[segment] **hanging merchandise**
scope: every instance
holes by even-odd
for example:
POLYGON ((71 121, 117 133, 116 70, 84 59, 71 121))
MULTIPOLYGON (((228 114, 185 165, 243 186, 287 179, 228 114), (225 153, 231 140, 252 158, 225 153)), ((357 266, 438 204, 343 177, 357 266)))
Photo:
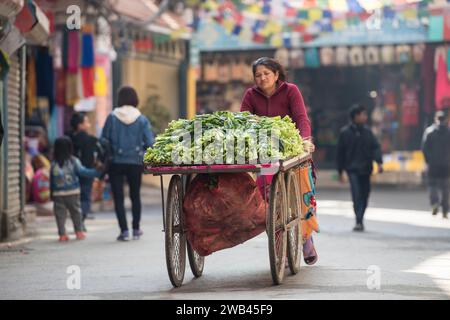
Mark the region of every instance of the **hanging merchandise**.
POLYGON ((68 73, 73 74, 77 74, 79 65, 79 52, 80 48, 79 37, 79 31, 75 30, 71 30, 73 31, 68 31, 68 38, 67 59, 67 69, 68 73))
POLYGON ((305 61, 304 54, 303 50, 299 49, 294 49, 290 51, 289 63, 290 67, 294 69, 297 68, 303 68, 305 65, 305 61))
POLYGON ((447 52, 447 65, 448 77, 450 81, 450 47, 448 47, 447 52))
POLYGON ((445 41, 450 41, 450 11, 448 11, 444 13, 444 36, 443 36, 445 41))
POLYGON ((284 48, 279 48, 281 49, 276 50, 274 57, 283 67, 288 68, 289 66, 289 53, 288 49, 284 48))
POLYGON ((95 111, 96 107, 97 100, 96 97, 91 96, 91 97, 80 99, 74 106, 74 110, 77 112, 90 112, 95 111))
POLYGON ((429 18, 428 39, 429 41, 434 42, 439 42, 443 41, 444 37, 444 17, 442 16, 430 16, 429 18))
POLYGON ((241 70, 242 72, 241 63, 241 59, 239 58, 233 58, 231 65, 231 80, 237 81, 242 79, 242 75, 241 70))
POLYGON ((326 66, 330 66, 334 64, 335 62, 335 53, 333 48, 329 47, 325 47, 320 50, 320 61, 321 65, 326 66))
POLYGON ((413 50, 413 58, 416 63, 421 63, 424 57, 425 48, 425 44, 415 44, 413 47, 412 52, 413 50))
POLYGON ((305 66, 311 68, 316 68, 320 67, 320 62, 319 53, 317 48, 309 48, 305 50, 305 66))
POLYGON ((62 69, 56 69, 55 72, 55 104, 58 105, 66 105, 66 79, 67 81, 66 72, 62 69))
POLYGON ((95 95, 94 88, 95 75, 95 71, 94 67, 82 67, 81 69, 82 89, 82 96, 86 98, 91 97, 95 95))
POLYGON ((205 81, 216 81, 218 78, 218 65, 216 61, 212 58, 208 60, 203 64, 203 77, 205 81))
POLYGON ((41 47, 37 50, 36 57, 36 68, 37 90, 37 96, 47 98, 48 102, 48 106, 51 112, 54 105, 54 81, 53 64, 53 60, 49 53, 48 48, 41 47))
POLYGON ((365 53, 365 60, 366 64, 371 65, 378 65, 380 62, 380 51, 378 47, 376 46, 370 46, 366 48, 365 53))
POLYGON ((338 47, 336 50, 336 64, 339 66, 347 66, 349 63, 349 51, 348 47, 338 47))
POLYGON ((28 57, 27 61, 26 78, 26 92, 27 108, 27 112, 28 116, 31 116, 33 112, 37 107, 37 86, 36 71, 35 58, 32 52, 28 57))
POLYGON ((395 61, 395 50, 394 46, 390 45, 386 45, 382 47, 381 51, 381 55, 383 64, 393 64, 395 61))
POLYGON ((66 94, 65 98, 66 102, 67 105, 72 106, 76 104, 80 98, 78 91, 78 76, 77 74, 73 74, 67 73, 66 76, 66 94))
POLYGON ((94 65, 94 38, 93 33, 83 32, 82 34, 81 55, 81 62, 80 66, 84 68, 91 67, 95 66, 94 65))
POLYGON ((434 100, 435 96, 435 87, 434 89, 435 81, 434 66, 435 48, 431 45, 427 45, 425 48, 424 55, 421 66, 421 82, 423 83, 424 95, 423 103, 425 112, 429 114, 434 112, 435 106, 434 100))
POLYGON ((402 120, 402 124, 406 126, 417 126, 419 123, 419 106, 418 89, 416 86, 412 87, 409 87, 405 85, 401 85, 401 96, 402 120))
POLYGON ((356 46, 351 48, 349 54, 350 64, 353 66, 361 66, 365 64, 364 57, 364 50, 363 48, 359 46, 356 46))
POLYGON ((436 49, 435 58, 436 81, 435 100, 437 110, 442 110, 450 106, 450 81, 447 75, 448 73, 447 64, 446 60, 448 52, 446 46, 441 46, 436 49))
POLYGON ((407 63, 411 60, 412 56, 411 47, 408 45, 401 45, 396 47, 396 61, 399 63, 407 63))
POLYGON ((243 59, 242 65, 243 71, 243 82, 249 84, 254 82, 254 77, 251 65, 252 65, 253 62, 251 57, 246 57, 248 58, 243 59))
POLYGON ((94 95, 97 97, 102 97, 107 96, 108 90, 108 79, 106 73, 106 72, 103 66, 96 66, 95 69, 95 74, 94 91, 94 95))
POLYGON ((231 82, 231 67, 229 62, 228 59, 226 59, 219 57, 218 72, 217 70, 218 76, 218 77, 217 81, 221 83, 228 83, 230 80, 231 82))
POLYGON ((386 114, 389 121, 389 122, 394 120, 397 119, 398 109, 396 100, 396 94, 394 90, 386 90, 383 95, 383 99, 384 105, 387 111, 386 114))
POLYGON ((55 70, 59 70, 64 68, 63 63, 63 32, 61 31, 56 31, 51 39, 51 52, 53 59, 53 66, 55 70))

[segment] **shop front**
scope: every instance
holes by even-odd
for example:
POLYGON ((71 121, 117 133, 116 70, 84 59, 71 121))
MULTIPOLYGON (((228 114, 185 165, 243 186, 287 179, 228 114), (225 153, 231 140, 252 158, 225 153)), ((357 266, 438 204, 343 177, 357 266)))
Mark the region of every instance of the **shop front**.
POLYGON ((275 57, 288 70, 288 81, 295 83, 302 93, 312 123, 313 133, 317 147, 314 159, 322 175, 326 174, 337 185, 335 169, 336 147, 340 129, 349 122, 348 110, 354 103, 364 104, 369 110, 369 125, 381 143, 385 165, 386 174, 374 177, 376 181, 391 183, 407 183, 420 184, 425 166, 423 155, 420 150, 423 131, 431 123, 436 110, 448 110, 450 90, 445 93, 441 88, 450 83, 450 79, 444 79, 444 70, 449 64, 445 56, 450 51, 448 26, 434 22, 444 15, 441 7, 434 11, 426 6, 411 7, 405 6, 391 8, 387 7, 360 16, 344 15, 323 9, 318 20, 312 20, 312 9, 297 11, 303 18, 298 19, 298 33, 293 31, 296 24, 290 25, 289 39, 276 46, 271 42, 261 40, 272 38, 262 36, 270 24, 262 18, 251 18, 244 15, 242 26, 251 25, 253 34, 253 45, 243 42, 243 31, 236 27, 227 29, 226 22, 201 24, 198 32, 203 38, 200 46, 202 72, 197 84, 197 111, 206 113, 221 110, 238 111, 244 91, 253 84, 250 66, 251 61, 262 56, 275 57), (320 32, 313 37, 307 37, 312 25, 320 32), (245 56, 247 68, 241 68, 245 56), (429 24, 423 25, 424 18, 429 19, 429 24), (352 17, 359 21, 352 21, 352 17))
POLYGON ((24 174, 25 170, 25 153, 23 147, 25 143, 25 122, 26 44, 44 42, 48 36, 48 21, 40 8, 33 1, 4 1, 1 3, 0 18, 0 110, 2 116, 3 126, 5 132, 0 154, 0 241, 20 238, 26 232, 27 218, 25 208, 26 187, 24 174), (28 17, 29 24, 22 23, 22 14, 28 17))

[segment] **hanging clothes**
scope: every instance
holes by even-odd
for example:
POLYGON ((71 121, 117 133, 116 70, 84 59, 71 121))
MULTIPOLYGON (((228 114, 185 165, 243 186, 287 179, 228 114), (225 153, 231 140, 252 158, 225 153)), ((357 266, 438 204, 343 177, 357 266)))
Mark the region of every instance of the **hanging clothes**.
POLYGON ((37 108, 37 89, 36 70, 35 59, 34 54, 30 54, 28 58, 27 64, 26 77, 26 88, 27 110, 27 115, 30 117, 35 109, 37 108))
POLYGON ((38 48, 36 56, 36 68, 37 90, 37 97, 44 97, 48 99, 48 105, 50 112, 54 105, 54 83, 53 62, 53 58, 50 56, 48 48, 38 48))
POLYGON ((81 67, 86 68, 95 66, 94 65, 94 37, 92 33, 83 33, 82 36, 81 63, 81 67))
POLYGON ((447 59, 448 51, 446 47, 442 46, 436 49, 435 59, 436 75, 436 89, 435 94, 436 96, 435 101, 437 110, 442 110, 450 106, 450 81, 447 75, 448 74, 447 63, 448 63, 447 59))
POLYGON ((421 77, 423 85, 424 91, 423 106, 424 104, 424 111, 429 114, 434 112, 435 108, 435 104, 434 100, 435 96, 434 86, 435 84, 434 63, 435 47, 431 45, 427 45, 425 49, 424 55, 421 66, 421 77))
POLYGON ((68 38, 67 65, 67 69, 68 73, 72 74, 76 74, 78 72, 79 62, 79 56, 80 44, 79 33, 77 30, 73 30, 68 32, 68 38))
POLYGON ((62 69, 56 69, 55 72, 55 104, 61 106, 66 105, 66 72, 62 69))
POLYGON ((405 85, 401 85, 401 92, 402 96, 401 100, 402 116, 402 124, 406 126, 417 126, 419 123, 419 105, 418 92, 417 87, 409 87, 405 85))
POLYGON ((93 67, 87 67, 89 68, 82 67, 81 70, 82 85, 83 91, 83 97, 87 98, 95 95, 94 91, 95 71, 93 67))
POLYGON ((76 104, 80 97, 78 91, 78 75, 76 74, 68 74, 70 73, 66 74, 66 86, 65 95, 66 105, 72 106, 76 104))
POLYGON ((450 80, 450 47, 448 47, 447 52, 447 67, 448 77, 450 80))
POLYGON ((54 36, 51 41, 52 52, 53 60, 53 66, 55 70, 63 69, 64 68, 63 59, 63 44, 64 42, 63 37, 63 33, 62 31, 59 31, 55 32, 54 36))

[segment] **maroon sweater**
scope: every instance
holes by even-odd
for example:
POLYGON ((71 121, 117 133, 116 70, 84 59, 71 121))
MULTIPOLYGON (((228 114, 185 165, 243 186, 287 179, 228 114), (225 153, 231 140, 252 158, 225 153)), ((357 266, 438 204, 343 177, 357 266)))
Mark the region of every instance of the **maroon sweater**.
POLYGON ((262 91, 255 86, 249 89, 245 92, 241 106, 241 111, 248 111, 259 116, 268 116, 270 117, 279 116, 283 117, 289 115, 295 123, 297 128, 300 132, 301 138, 307 138, 311 137, 311 127, 309 119, 307 115, 305 106, 302 95, 296 85, 287 82, 279 81, 279 86, 275 92, 271 97, 266 97, 262 91))

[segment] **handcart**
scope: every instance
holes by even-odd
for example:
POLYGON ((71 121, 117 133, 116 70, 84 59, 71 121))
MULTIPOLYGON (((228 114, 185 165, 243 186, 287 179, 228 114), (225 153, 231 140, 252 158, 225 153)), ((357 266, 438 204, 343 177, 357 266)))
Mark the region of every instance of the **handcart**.
POLYGON ((267 201, 265 191, 263 196, 266 204, 266 230, 268 237, 268 242, 271 274, 274 284, 281 284, 284 278, 286 258, 292 275, 298 273, 300 266, 300 254, 299 247, 302 243, 301 228, 301 190, 296 169, 302 166, 310 165, 311 159, 311 154, 306 154, 269 164, 217 165, 145 166, 144 173, 160 176, 161 188, 163 223, 165 235, 165 248, 167 268, 170 280, 174 287, 180 287, 183 282, 185 273, 186 255, 187 250, 190 267, 195 277, 201 277, 204 267, 204 258, 195 251, 186 239, 183 208, 183 199, 190 182, 195 174, 239 173, 243 172, 261 174, 264 170, 275 169, 276 173, 273 177, 270 187, 269 201, 267 201), (165 202, 163 179, 163 175, 172 175, 168 189, 167 202, 165 202))

